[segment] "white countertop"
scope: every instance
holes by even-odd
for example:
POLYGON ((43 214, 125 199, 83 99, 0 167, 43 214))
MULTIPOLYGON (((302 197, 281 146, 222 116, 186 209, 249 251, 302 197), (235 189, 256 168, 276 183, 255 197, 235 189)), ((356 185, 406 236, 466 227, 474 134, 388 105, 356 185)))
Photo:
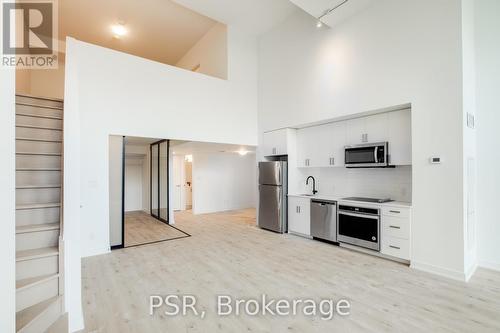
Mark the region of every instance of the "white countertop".
POLYGON ((295 197, 299 197, 313 199, 326 200, 333 201, 350 203, 364 206, 391 207, 411 208, 412 204, 407 202, 391 201, 392 202, 380 203, 364 202, 360 201, 344 200, 344 198, 348 196, 331 196, 318 194, 311 196, 304 194, 295 194, 291 193, 293 194, 288 194, 288 196, 295 197))

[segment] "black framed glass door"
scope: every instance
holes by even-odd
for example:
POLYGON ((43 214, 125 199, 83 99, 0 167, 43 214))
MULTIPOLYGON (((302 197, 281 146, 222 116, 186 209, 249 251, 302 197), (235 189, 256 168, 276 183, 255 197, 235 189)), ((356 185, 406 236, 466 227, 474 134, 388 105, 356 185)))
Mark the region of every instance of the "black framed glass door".
POLYGON ((169 180, 169 140, 161 140, 150 145, 150 166, 151 164, 150 172, 151 192, 150 199, 151 197, 150 210, 152 216, 168 224, 169 218, 168 214, 169 208, 169 188, 168 184, 169 180))

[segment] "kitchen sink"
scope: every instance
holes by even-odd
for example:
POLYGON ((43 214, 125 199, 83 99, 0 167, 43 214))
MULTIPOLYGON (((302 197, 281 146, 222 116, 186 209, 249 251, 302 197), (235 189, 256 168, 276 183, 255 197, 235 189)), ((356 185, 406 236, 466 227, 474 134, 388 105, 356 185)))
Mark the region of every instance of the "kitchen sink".
POLYGON ((311 194, 300 194, 301 196, 305 196, 312 197, 315 195, 311 194))

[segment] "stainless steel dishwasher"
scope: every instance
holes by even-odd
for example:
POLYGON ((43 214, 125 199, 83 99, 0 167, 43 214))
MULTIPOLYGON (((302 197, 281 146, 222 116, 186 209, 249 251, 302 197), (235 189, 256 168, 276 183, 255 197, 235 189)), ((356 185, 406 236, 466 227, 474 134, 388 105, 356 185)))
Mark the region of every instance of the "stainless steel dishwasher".
POLYGON ((310 212, 311 218, 311 236, 319 239, 337 242, 337 201, 317 200, 312 199, 311 204, 311 208, 310 212))

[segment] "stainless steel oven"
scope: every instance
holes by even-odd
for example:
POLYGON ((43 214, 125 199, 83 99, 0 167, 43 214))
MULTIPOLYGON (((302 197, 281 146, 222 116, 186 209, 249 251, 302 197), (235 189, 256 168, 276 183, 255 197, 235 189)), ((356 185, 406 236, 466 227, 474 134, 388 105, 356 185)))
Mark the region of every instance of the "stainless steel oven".
POLYGON ((386 167, 389 165, 388 156, 388 142, 380 142, 378 143, 373 143, 361 144, 345 146, 345 166, 349 168, 363 168, 386 167))
POLYGON ((376 208, 370 208, 339 204, 338 210, 337 229, 337 241, 341 243, 345 243, 362 247, 378 251, 380 250, 380 210, 376 208))

